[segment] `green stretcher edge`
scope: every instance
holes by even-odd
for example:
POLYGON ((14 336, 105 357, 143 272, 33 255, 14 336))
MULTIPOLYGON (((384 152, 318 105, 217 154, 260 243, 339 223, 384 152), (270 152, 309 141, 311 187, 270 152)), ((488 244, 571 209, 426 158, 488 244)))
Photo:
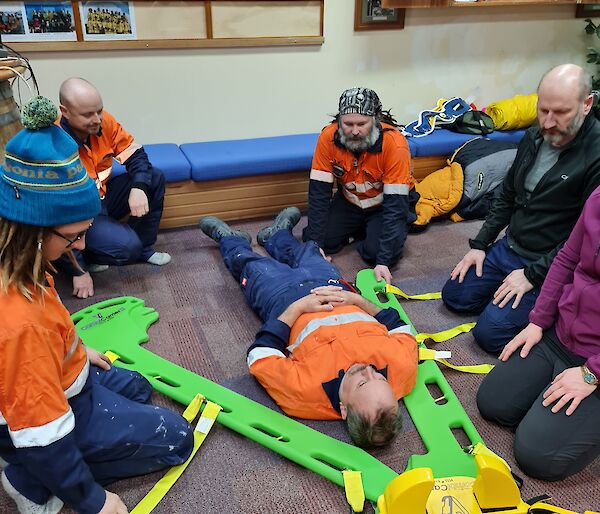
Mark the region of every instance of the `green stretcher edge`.
MULTIPOLYGON (((427 450, 425 455, 412 455, 409 459, 406 470, 423 467, 431 468, 435 478, 459 476, 477 477, 477 468, 473 457, 463 451, 452 430, 463 430, 472 445, 483 441, 437 364, 433 360, 419 363, 416 385, 413 389, 403 400, 414 424, 427 450), (427 386, 434 384, 441 390, 446 403, 442 404, 436 403, 427 386)), ((357 287, 365 298, 382 308, 395 308, 405 322, 411 325, 414 335, 416 331, 394 294, 385 292, 385 281, 377 282, 373 270, 365 269, 357 274, 357 287), (385 302, 380 296, 386 297, 385 302)))
POLYGON ((387 485, 398 474, 362 449, 327 436, 305 425, 166 360, 139 345, 148 341, 147 329, 158 319, 158 313, 153 309, 145 307, 143 300, 132 297, 122 297, 95 304, 72 315, 78 332, 85 344, 101 352, 112 351, 120 356, 117 366, 137 371, 147 378, 155 389, 176 401, 187 406, 198 392, 224 409, 216 418, 219 423, 343 487, 343 477, 341 471, 345 469, 360 471, 366 498, 375 503, 387 485))

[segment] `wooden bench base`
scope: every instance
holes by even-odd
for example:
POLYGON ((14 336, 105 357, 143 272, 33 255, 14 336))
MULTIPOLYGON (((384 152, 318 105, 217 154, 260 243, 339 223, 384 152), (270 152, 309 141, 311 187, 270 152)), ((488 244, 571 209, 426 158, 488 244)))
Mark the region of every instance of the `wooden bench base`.
MULTIPOLYGON (((272 174, 202 182, 187 181, 167 184, 163 216, 161 222, 161 228, 169 228, 194 225, 201 216, 214 215, 228 221, 272 216, 287 206, 294 205, 306 212, 308 200, 308 189, 309 171, 282 174, 272 174)), ((446 157, 425 157, 412 159, 415 180, 420 181, 429 174, 446 165, 446 157)))

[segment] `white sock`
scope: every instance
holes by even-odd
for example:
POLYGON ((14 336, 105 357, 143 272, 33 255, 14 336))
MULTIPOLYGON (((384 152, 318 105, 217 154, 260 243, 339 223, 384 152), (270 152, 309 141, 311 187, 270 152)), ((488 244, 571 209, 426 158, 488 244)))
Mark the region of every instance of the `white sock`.
POLYGON ((164 265, 170 262, 171 260, 171 255, 165 252, 156 252, 150 256, 147 260, 148 263, 160 266, 164 265))
POLYGON ((2 472, 1 481, 6 493, 16 502, 17 509, 20 514, 58 514, 62 508, 64 504, 60 499, 55 496, 51 496, 45 504, 41 505, 31 501, 14 488, 6 476, 5 472, 2 472))

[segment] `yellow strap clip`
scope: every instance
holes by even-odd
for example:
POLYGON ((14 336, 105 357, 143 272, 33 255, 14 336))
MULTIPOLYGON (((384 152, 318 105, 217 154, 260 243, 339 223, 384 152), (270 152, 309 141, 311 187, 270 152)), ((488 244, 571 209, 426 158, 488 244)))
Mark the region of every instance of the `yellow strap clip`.
POLYGON ((363 512, 364 509, 365 495, 362 482, 361 472, 352 470, 342 470, 346 498, 353 512, 363 512))
POLYGON ((106 351, 105 354, 109 359, 111 363, 113 363, 121 357, 117 354, 111 351, 106 351))
POLYGON ((447 351, 437 351, 426 348, 419 348, 419 361, 433 360, 448 367, 457 371, 475 374, 488 374, 494 366, 489 364, 473 365, 454 365, 445 360, 447 358, 451 358, 451 352, 447 351))
MULTIPOLYGON (((177 466, 172 467, 154 486, 130 513, 132 514, 149 514, 160 502, 183 473, 200 447, 214 423, 222 407, 208 400, 201 414, 194 432, 194 446, 192 452, 186 462, 177 466)), ((196 416, 204 400, 203 395, 198 394, 187 407, 183 414, 186 419, 191 422, 196 416)))
POLYGON ((426 300, 441 299, 441 292, 436 292, 428 293, 413 295, 409 295, 397 287, 387 284, 385 291, 396 295, 401 297, 405 299, 414 300, 426 300))

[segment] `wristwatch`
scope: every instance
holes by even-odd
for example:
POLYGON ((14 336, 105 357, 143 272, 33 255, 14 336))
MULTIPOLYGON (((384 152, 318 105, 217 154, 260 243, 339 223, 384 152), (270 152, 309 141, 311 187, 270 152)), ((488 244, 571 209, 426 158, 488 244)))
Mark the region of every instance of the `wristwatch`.
POLYGON ((581 368, 583 379, 586 383, 591 385, 595 385, 595 386, 599 384, 599 381, 597 377, 586 365, 582 365, 581 368))

